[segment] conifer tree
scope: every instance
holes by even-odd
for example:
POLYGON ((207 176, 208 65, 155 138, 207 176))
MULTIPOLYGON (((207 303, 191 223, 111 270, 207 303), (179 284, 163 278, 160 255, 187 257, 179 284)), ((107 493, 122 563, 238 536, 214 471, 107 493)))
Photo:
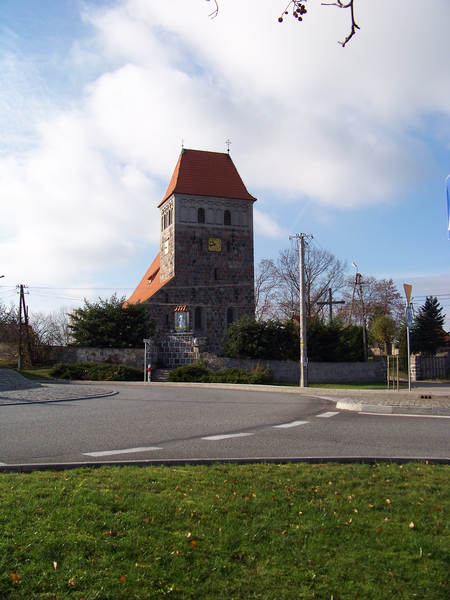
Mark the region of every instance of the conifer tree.
POLYGON ((411 331, 411 352, 414 354, 422 353, 435 356, 439 348, 446 345, 443 327, 445 322, 445 317, 442 313, 443 309, 440 305, 436 297, 427 297, 425 303, 420 309, 415 319, 413 327, 411 331))

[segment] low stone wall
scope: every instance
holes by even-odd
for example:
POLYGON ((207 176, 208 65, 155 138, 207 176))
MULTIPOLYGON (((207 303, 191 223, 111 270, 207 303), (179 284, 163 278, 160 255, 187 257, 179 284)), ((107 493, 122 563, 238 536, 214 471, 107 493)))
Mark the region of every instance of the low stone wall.
MULTIPOLYGON (((151 357, 153 362, 158 355, 164 357, 164 363, 169 368, 191 363, 200 358, 213 370, 219 370, 236 367, 250 371, 258 366, 269 367, 270 374, 274 381, 281 382, 298 382, 300 377, 299 362, 294 362, 253 360, 224 358, 209 354, 201 354, 203 339, 193 339, 188 335, 174 335, 172 339, 168 338, 166 347, 159 345, 153 349, 156 353, 151 357)), ((365 362, 347 363, 316 363, 310 362, 308 366, 308 381, 312 383, 381 382, 386 381, 386 359, 365 362)), ((142 369, 144 368, 144 349, 123 349, 67 347, 62 350, 58 357, 58 362, 72 363, 83 362, 110 362, 127 365, 142 369)))
POLYGON ((124 349, 102 348, 94 348, 72 347, 71 346, 62 349, 59 355, 57 361, 61 363, 66 363, 93 362, 97 363, 104 362, 111 362, 115 364, 122 364, 142 369, 144 368, 144 349, 124 349))
MULTIPOLYGON (((316 363, 310 362, 308 366, 308 382, 313 383, 349 383, 354 382, 363 383, 382 382, 386 381, 386 360, 375 360, 370 362, 336 363, 316 363)), ((271 377, 277 382, 298 382, 300 378, 299 362, 290 362, 263 360, 232 359, 203 354, 200 358, 213 370, 219 370, 236 367, 247 370, 254 369, 258 364, 263 367, 268 366, 271 377)))

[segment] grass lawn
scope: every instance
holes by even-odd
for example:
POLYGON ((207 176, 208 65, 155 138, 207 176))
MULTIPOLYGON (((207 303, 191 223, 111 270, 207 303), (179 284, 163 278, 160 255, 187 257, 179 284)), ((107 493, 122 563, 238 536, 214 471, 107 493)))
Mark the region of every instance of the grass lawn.
POLYGON ((44 380, 49 378, 49 374, 53 367, 35 367, 31 368, 19 370, 16 371, 26 378, 30 380, 44 380))
MULTIPOLYGON (((363 383, 357 382, 353 383, 308 383, 308 387, 313 388, 336 389, 366 389, 383 390, 387 389, 387 383, 363 383)), ((280 386, 299 387, 299 383, 273 383, 273 382, 269 385, 280 386)))
POLYGON ((217 465, 206 466, 108 467, 24 474, 0 473, 0 598, 37 599, 113 600, 163 598, 230 600, 270 600, 314 598, 324 600, 400 599, 449 600, 450 580, 450 467, 422 463, 358 465, 328 464, 323 465, 289 464, 217 465))

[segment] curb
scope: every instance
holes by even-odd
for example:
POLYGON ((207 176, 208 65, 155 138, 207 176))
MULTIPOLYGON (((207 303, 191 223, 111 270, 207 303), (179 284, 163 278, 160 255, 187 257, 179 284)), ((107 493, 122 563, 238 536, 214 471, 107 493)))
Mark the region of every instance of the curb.
POLYGON ((336 404, 336 409, 350 411, 365 413, 386 414, 410 415, 425 416, 446 416, 450 417, 450 409, 438 407, 410 406, 375 404, 367 404, 360 402, 354 402, 338 401, 336 404))
POLYGON ((57 471, 86 468, 140 466, 186 466, 228 464, 285 464, 292 463, 321 464, 331 463, 346 464, 363 464, 390 463, 403 464, 411 462, 422 462, 436 464, 450 464, 450 458, 422 457, 411 457, 395 458, 349 456, 347 457, 318 457, 248 458, 212 459, 163 459, 132 461, 109 461, 42 464, 0 465, 0 472, 30 473, 34 471, 52 470, 57 471))

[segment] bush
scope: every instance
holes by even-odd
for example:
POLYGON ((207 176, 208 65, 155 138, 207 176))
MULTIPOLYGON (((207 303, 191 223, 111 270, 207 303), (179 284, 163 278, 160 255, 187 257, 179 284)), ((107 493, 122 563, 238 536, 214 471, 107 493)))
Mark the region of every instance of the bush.
POLYGON ((139 369, 123 365, 119 365, 103 363, 95 363, 83 362, 72 364, 60 364, 55 366, 50 372, 50 376, 60 379, 69 380, 106 381, 143 381, 143 372, 139 369))
POLYGON ((209 371, 203 362, 199 361, 192 364, 179 367, 171 371, 168 376, 168 381, 173 382, 189 382, 212 383, 258 384, 265 384, 269 382, 269 375, 268 368, 264 368, 259 365, 250 371, 237 368, 227 368, 220 371, 209 371))
POLYGON ((232 358, 266 360, 293 361, 299 360, 299 341, 298 332, 293 321, 289 320, 283 322, 274 320, 260 321, 247 317, 243 317, 238 321, 232 323, 227 329, 225 347, 225 356, 232 358))
POLYGON ((70 315, 70 322, 69 327, 76 346, 107 348, 139 348, 144 347, 143 339, 151 337, 154 332, 154 321, 150 319, 147 305, 143 303, 130 304, 125 302, 125 297, 119 298, 114 294, 110 299, 102 300, 93 303, 86 300, 84 307, 75 309, 70 315))

